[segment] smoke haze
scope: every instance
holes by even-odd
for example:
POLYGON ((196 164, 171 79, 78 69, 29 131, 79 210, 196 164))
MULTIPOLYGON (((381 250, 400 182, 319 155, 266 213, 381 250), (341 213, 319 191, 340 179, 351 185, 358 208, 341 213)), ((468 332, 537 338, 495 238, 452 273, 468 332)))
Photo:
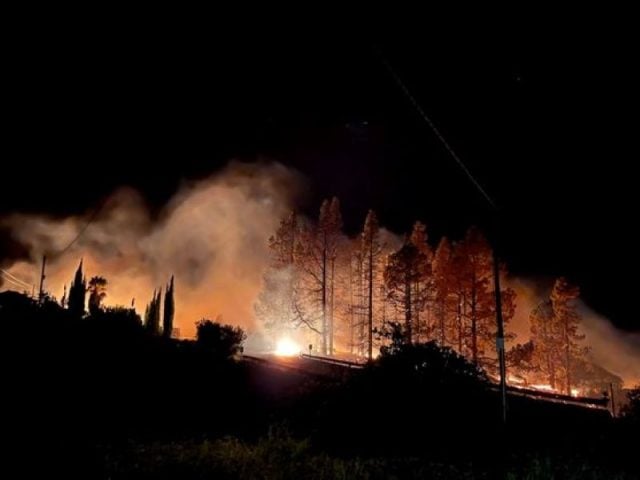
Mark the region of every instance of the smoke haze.
MULTIPOLYGON (((625 332, 618 329, 606 318, 594 311, 581 301, 578 305, 578 310, 582 318, 581 330, 585 337, 584 344, 590 347, 589 357, 597 364, 624 379, 626 388, 640 383, 640 334, 625 332)), ((511 343, 526 343, 530 338, 529 314, 538 304, 548 298, 553 284, 553 278, 530 280, 522 278, 510 278, 506 284, 517 292, 517 305, 516 312, 509 327, 517 336, 511 343)))
MULTIPOLYGON (((194 322, 204 317, 215 318, 221 314, 224 322, 241 326, 255 332, 254 303, 262 286, 263 273, 269 260, 267 240, 274 232, 281 218, 295 206, 295 199, 303 192, 304 180, 298 173, 278 163, 247 164, 232 162, 225 169, 207 179, 184 185, 157 215, 153 215, 142 197, 132 189, 120 189, 107 199, 99 213, 70 249, 59 254, 86 226, 89 216, 77 216, 61 219, 38 215, 16 214, 0 219, 0 227, 10 230, 13 239, 29 252, 29 258, 1 264, 12 274, 38 288, 41 256, 46 253, 49 258, 45 289, 59 299, 70 282, 80 260, 84 259, 84 270, 87 277, 102 275, 109 281, 106 305, 130 305, 134 297, 136 309, 141 314, 156 288, 164 287, 172 274, 176 277, 176 325, 182 337, 192 337, 195 331, 194 322)), ((640 335, 620 332, 606 319, 581 304, 580 308, 584 318, 583 327, 593 360, 624 379, 627 385, 640 381, 640 335)), ((517 291, 517 310, 509 328, 518 336, 512 343, 523 343, 529 340, 529 314, 538 303, 548 296, 552 279, 509 278, 506 284, 517 291)), ((401 246, 402 237, 382 228, 383 241, 389 248, 401 246)), ((17 288, 6 281, 0 288, 17 288)))
POLYGON ((151 298, 154 289, 165 286, 172 273, 176 278, 176 327, 180 329, 180 336, 194 335, 194 322, 204 317, 213 318, 222 315, 223 321, 252 329, 253 303, 261 286, 262 274, 269 258, 267 240, 276 228, 280 218, 290 210, 304 180, 297 173, 277 163, 247 164, 232 162, 227 168, 206 180, 183 186, 171 199, 157 217, 153 218, 143 198, 132 189, 121 189, 107 199, 100 213, 72 247, 62 255, 57 255, 86 225, 88 218, 78 216, 60 220, 44 216, 16 214, 0 220, 0 225, 10 230, 14 239, 28 249, 31 258, 10 264, 11 273, 31 284, 38 285, 40 258, 45 252, 50 258, 47 269, 46 290, 60 299, 82 257, 86 276, 101 275, 109 281, 106 305, 130 305, 134 297, 137 310, 141 313, 151 298))

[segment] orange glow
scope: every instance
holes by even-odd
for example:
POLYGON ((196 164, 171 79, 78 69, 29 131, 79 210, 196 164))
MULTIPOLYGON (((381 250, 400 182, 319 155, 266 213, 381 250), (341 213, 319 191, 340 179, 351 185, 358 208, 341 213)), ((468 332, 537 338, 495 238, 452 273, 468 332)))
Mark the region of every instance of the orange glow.
POLYGON ((279 356, 294 356, 298 355, 301 351, 301 347, 289 338, 283 338, 278 341, 276 347, 275 354, 279 356))
POLYGON ((529 386, 534 389, 549 392, 555 393, 559 393, 552 387, 548 384, 533 384, 529 386))
MULTIPOLYGON (((533 384, 529 386, 534 389, 548 392, 553 393, 561 394, 565 392, 552 388, 550 384, 533 384)), ((580 389, 576 388, 571 388, 571 396, 576 397, 580 396, 582 393, 580 389)))

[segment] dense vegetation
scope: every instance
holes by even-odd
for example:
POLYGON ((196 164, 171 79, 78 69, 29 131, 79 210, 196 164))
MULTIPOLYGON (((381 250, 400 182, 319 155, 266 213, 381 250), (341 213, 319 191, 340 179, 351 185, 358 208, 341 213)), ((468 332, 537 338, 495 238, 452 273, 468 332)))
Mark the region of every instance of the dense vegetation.
POLYGON ((25 475, 33 469, 85 478, 487 478, 508 473, 513 478, 609 478, 632 478, 639 416, 637 391, 627 409, 627 417, 614 423, 606 413, 513 398, 510 403, 510 423, 506 429, 501 426, 497 398, 483 371, 450 349, 443 349, 434 343, 411 345, 399 343, 383 351, 381 357, 362 371, 345 379, 324 379, 270 369, 260 365, 237 361, 243 331, 206 320, 198 322, 198 340, 177 340, 150 332, 131 309, 100 307, 81 318, 47 300, 41 305, 20 294, 4 293, 0 295, 1 357, 5 372, 3 444, 9 447, 6 452, 25 475))

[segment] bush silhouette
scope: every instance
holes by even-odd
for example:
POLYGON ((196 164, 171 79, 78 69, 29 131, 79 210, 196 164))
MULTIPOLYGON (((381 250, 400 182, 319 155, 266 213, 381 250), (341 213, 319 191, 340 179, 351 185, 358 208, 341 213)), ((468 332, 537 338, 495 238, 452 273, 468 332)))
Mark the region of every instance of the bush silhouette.
POLYGON ((197 344, 201 350, 209 354, 218 358, 229 358, 238 353, 240 350, 242 343, 245 339, 246 335, 240 327, 235 327, 218 323, 208 319, 203 319, 196 323, 197 333, 197 344))

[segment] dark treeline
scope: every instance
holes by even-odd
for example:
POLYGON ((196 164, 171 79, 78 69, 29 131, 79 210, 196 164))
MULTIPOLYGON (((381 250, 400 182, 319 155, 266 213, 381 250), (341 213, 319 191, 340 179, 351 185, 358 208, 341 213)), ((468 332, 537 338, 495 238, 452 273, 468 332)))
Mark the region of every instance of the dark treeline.
POLYGON ((426 472, 442 472, 443 478, 477 477, 486 479, 504 470, 518 472, 541 460, 549 473, 570 465, 606 472, 632 471, 632 432, 637 428, 638 408, 637 393, 627 416, 613 422, 606 412, 513 398, 510 404, 511 422, 506 430, 501 426, 497 396, 488 384, 485 372, 452 349, 433 342, 408 344, 402 335, 395 338, 367 368, 344 379, 320 379, 236 360, 244 335, 241 330, 204 319, 197 323, 197 340, 179 340, 154 333, 131 308, 101 306, 82 315, 47 299, 40 303, 13 291, 0 294, 1 357, 7 373, 4 379, 5 411, 10 418, 2 432, 10 455, 24 473, 33 468, 90 478, 201 478, 208 475, 218 478, 253 478, 271 472, 271 478, 332 478, 349 471, 352 478, 384 478, 395 473, 404 478, 423 478, 426 472), (230 435, 237 440, 220 440, 230 435))
MULTIPOLYGON (((262 425, 253 415, 260 416, 261 406, 246 387, 248 383, 242 366, 232 361, 244 339, 242 330, 203 319, 198 322, 197 340, 180 340, 157 334, 131 307, 104 307, 98 300, 106 283, 89 280, 86 284, 80 267, 69 292, 68 309, 46 297, 41 303, 16 292, 0 292, 1 359, 5 373, 3 383, 5 413, 11 420, 3 430, 3 442, 19 449, 29 444, 24 465, 29 465, 29 455, 45 455, 48 462, 78 462, 78 467, 90 468, 97 445, 133 439, 141 440, 198 434, 202 432, 248 434, 262 425), (82 294, 86 287, 89 294, 89 310, 82 313, 82 294), (240 416, 247 419, 247 423, 237 421, 240 416)), ((165 327, 168 332, 173 316, 171 304, 165 302, 165 327)), ((170 281, 167 299, 171 297, 174 283, 170 281)))

